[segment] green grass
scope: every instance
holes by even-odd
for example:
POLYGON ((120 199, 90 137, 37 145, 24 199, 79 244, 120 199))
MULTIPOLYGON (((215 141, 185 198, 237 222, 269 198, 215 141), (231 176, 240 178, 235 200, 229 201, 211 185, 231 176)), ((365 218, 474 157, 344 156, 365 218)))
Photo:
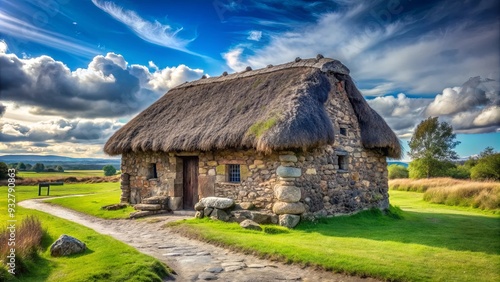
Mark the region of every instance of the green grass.
POLYGON ((119 203, 120 193, 121 190, 118 188, 111 191, 88 195, 81 197, 58 198, 58 199, 47 200, 46 202, 59 205, 65 207, 84 213, 101 218, 110 219, 125 218, 129 218, 129 214, 135 210, 130 206, 124 209, 117 210, 111 211, 101 209, 101 207, 107 205, 119 203))
MULTIPOLYGON (((116 240, 109 236, 103 235, 83 226, 40 212, 22 208, 18 206, 16 210, 16 218, 19 222, 28 215, 36 215, 40 220, 47 231, 42 240, 42 249, 38 257, 26 262, 30 272, 11 280, 16 281, 143 281, 161 281, 161 277, 166 276, 167 270, 158 260, 141 253, 129 246, 116 240), (87 244, 88 249, 85 253, 66 257, 54 258, 50 256, 49 246, 62 234, 66 234, 76 237, 87 244)), ((77 184, 61 186, 57 186, 58 189, 51 190, 51 194, 59 196, 75 194, 94 193, 116 193, 117 183, 102 183, 98 184, 77 184)), ((18 186, 15 193, 17 201, 36 197, 37 189, 32 186, 18 186)), ((4 185, 0 190, 0 207, 7 207, 7 190, 4 185)), ((0 214, 0 220, 6 222, 8 213, 4 212, 0 214)))
POLYGON ((66 170, 68 171, 60 172, 40 172, 40 173, 29 171, 18 171, 17 174, 19 177, 26 178, 51 178, 74 177, 103 177, 105 173, 101 170, 66 170))
POLYGON ((485 212, 476 212, 457 207, 449 207, 423 202, 421 193, 391 191, 391 203, 402 207, 402 219, 384 215, 377 211, 368 211, 349 217, 339 217, 321 220, 315 223, 305 222, 287 233, 273 232, 261 232, 244 230, 234 223, 230 224, 205 220, 186 220, 172 227, 208 241, 271 257, 277 257, 284 261, 319 266, 329 270, 363 276, 369 276, 388 280, 411 281, 497 281, 500 276, 500 226, 499 217, 485 212))

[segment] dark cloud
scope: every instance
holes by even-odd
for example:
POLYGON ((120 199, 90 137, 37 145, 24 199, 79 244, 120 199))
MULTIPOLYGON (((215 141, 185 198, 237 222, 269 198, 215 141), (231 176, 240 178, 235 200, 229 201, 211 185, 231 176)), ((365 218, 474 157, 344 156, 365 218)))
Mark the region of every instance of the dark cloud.
POLYGON ((6 106, 4 106, 4 105, 0 103, 0 118, 3 116, 6 110, 6 106))
POLYGON ((109 121, 70 120, 62 120, 34 123, 29 126, 22 125, 15 123, 6 122, 0 125, 0 142, 20 142, 24 141, 35 142, 38 144, 43 144, 38 142, 54 141, 61 142, 86 143, 101 143, 105 140, 123 124, 116 123, 109 121))
POLYGON ((133 115, 152 103, 172 87, 185 81, 201 77, 203 70, 194 70, 182 65, 178 67, 159 69, 152 73, 144 66, 134 65, 130 66, 121 55, 109 53, 105 56, 99 55, 94 57, 86 69, 79 69, 72 71, 62 63, 47 56, 43 56, 27 59, 18 58, 15 54, 0 53, 0 98, 5 101, 11 101, 24 106, 31 106, 30 113, 37 115, 52 115, 70 118, 122 117, 133 115))

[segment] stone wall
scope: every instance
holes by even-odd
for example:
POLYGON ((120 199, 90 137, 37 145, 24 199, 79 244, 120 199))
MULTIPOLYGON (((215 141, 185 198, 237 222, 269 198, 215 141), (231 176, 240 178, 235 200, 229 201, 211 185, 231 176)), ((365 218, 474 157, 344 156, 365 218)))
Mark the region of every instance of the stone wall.
POLYGON ((172 179, 175 178, 175 167, 170 165, 168 154, 162 153, 128 153, 122 155, 121 166, 122 174, 128 175, 128 187, 126 180, 125 182, 122 175, 122 196, 121 201, 124 202, 134 204, 140 203, 142 199, 154 196, 167 195, 169 187, 172 186, 172 179), (153 178, 151 175, 150 168, 152 163, 156 163, 157 177, 153 178))
POLYGON ((122 202, 139 203, 143 198, 159 195, 166 195, 182 203, 182 156, 199 156, 198 194, 199 198, 213 196, 233 198, 237 203, 252 203, 256 208, 277 213, 290 214, 304 209, 303 217, 318 217, 352 213, 357 211, 374 207, 388 208, 387 159, 377 150, 365 149, 361 143, 361 133, 351 105, 346 95, 341 82, 336 82, 332 77, 332 87, 326 107, 334 125, 335 133, 335 140, 333 144, 310 150, 283 151, 266 154, 251 149, 245 150, 225 150, 205 152, 159 153, 131 153, 122 155, 122 172, 126 174, 122 180, 122 202), (230 183, 227 178, 227 164, 240 164, 241 183, 230 183), (149 167, 156 162, 158 177, 153 179, 149 177, 149 167), (297 175, 280 177, 280 170, 298 171, 297 175), (300 191, 300 199, 296 201, 300 191))

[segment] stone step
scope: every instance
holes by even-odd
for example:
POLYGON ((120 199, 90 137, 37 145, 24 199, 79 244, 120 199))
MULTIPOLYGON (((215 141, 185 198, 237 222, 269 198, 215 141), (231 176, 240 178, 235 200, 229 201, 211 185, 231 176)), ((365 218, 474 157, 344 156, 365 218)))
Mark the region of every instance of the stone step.
POLYGON ((133 212, 128 216, 131 218, 138 218, 153 215, 164 214, 169 212, 165 210, 160 210, 158 211, 141 211, 133 212))
POLYGON ((144 204, 156 204, 167 205, 168 201, 168 196, 155 196, 151 197, 142 199, 141 203, 144 204))
POLYGON ((197 211, 192 211, 180 210, 177 210, 173 211, 174 216, 175 215, 190 216, 195 216, 196 212, 197 211))
POLYGON ((158 204, 138 204, 134 205, 134 207, 135 210, 148 211, 156 211, 164 209, 162 205, 158 204))

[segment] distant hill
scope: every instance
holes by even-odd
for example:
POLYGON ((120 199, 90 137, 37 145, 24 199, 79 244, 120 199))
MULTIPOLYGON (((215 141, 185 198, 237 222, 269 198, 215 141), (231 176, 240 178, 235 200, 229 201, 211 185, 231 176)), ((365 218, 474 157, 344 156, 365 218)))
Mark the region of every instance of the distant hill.
POLYGON ((101 169, 105 165, 112 165, 119 170, 120 166, 120 159, 116 158, 105 159, 97 158, 75 158, 62 156, 52 155, 2 155, 0 158, 0 162, 4 162, 8 164, 13 163, 17 163, 21 162, 33 165, 37 163, 42 163, 46 166, 54 166, 61 165, 64 169, 69 170, 90 170, 101 169))
POLYGON ((404 162, 396 161, 388 161, 387 164, 390 165, 394 164, 399 165, 406 167, 408 167, 408 163, 404 162))

